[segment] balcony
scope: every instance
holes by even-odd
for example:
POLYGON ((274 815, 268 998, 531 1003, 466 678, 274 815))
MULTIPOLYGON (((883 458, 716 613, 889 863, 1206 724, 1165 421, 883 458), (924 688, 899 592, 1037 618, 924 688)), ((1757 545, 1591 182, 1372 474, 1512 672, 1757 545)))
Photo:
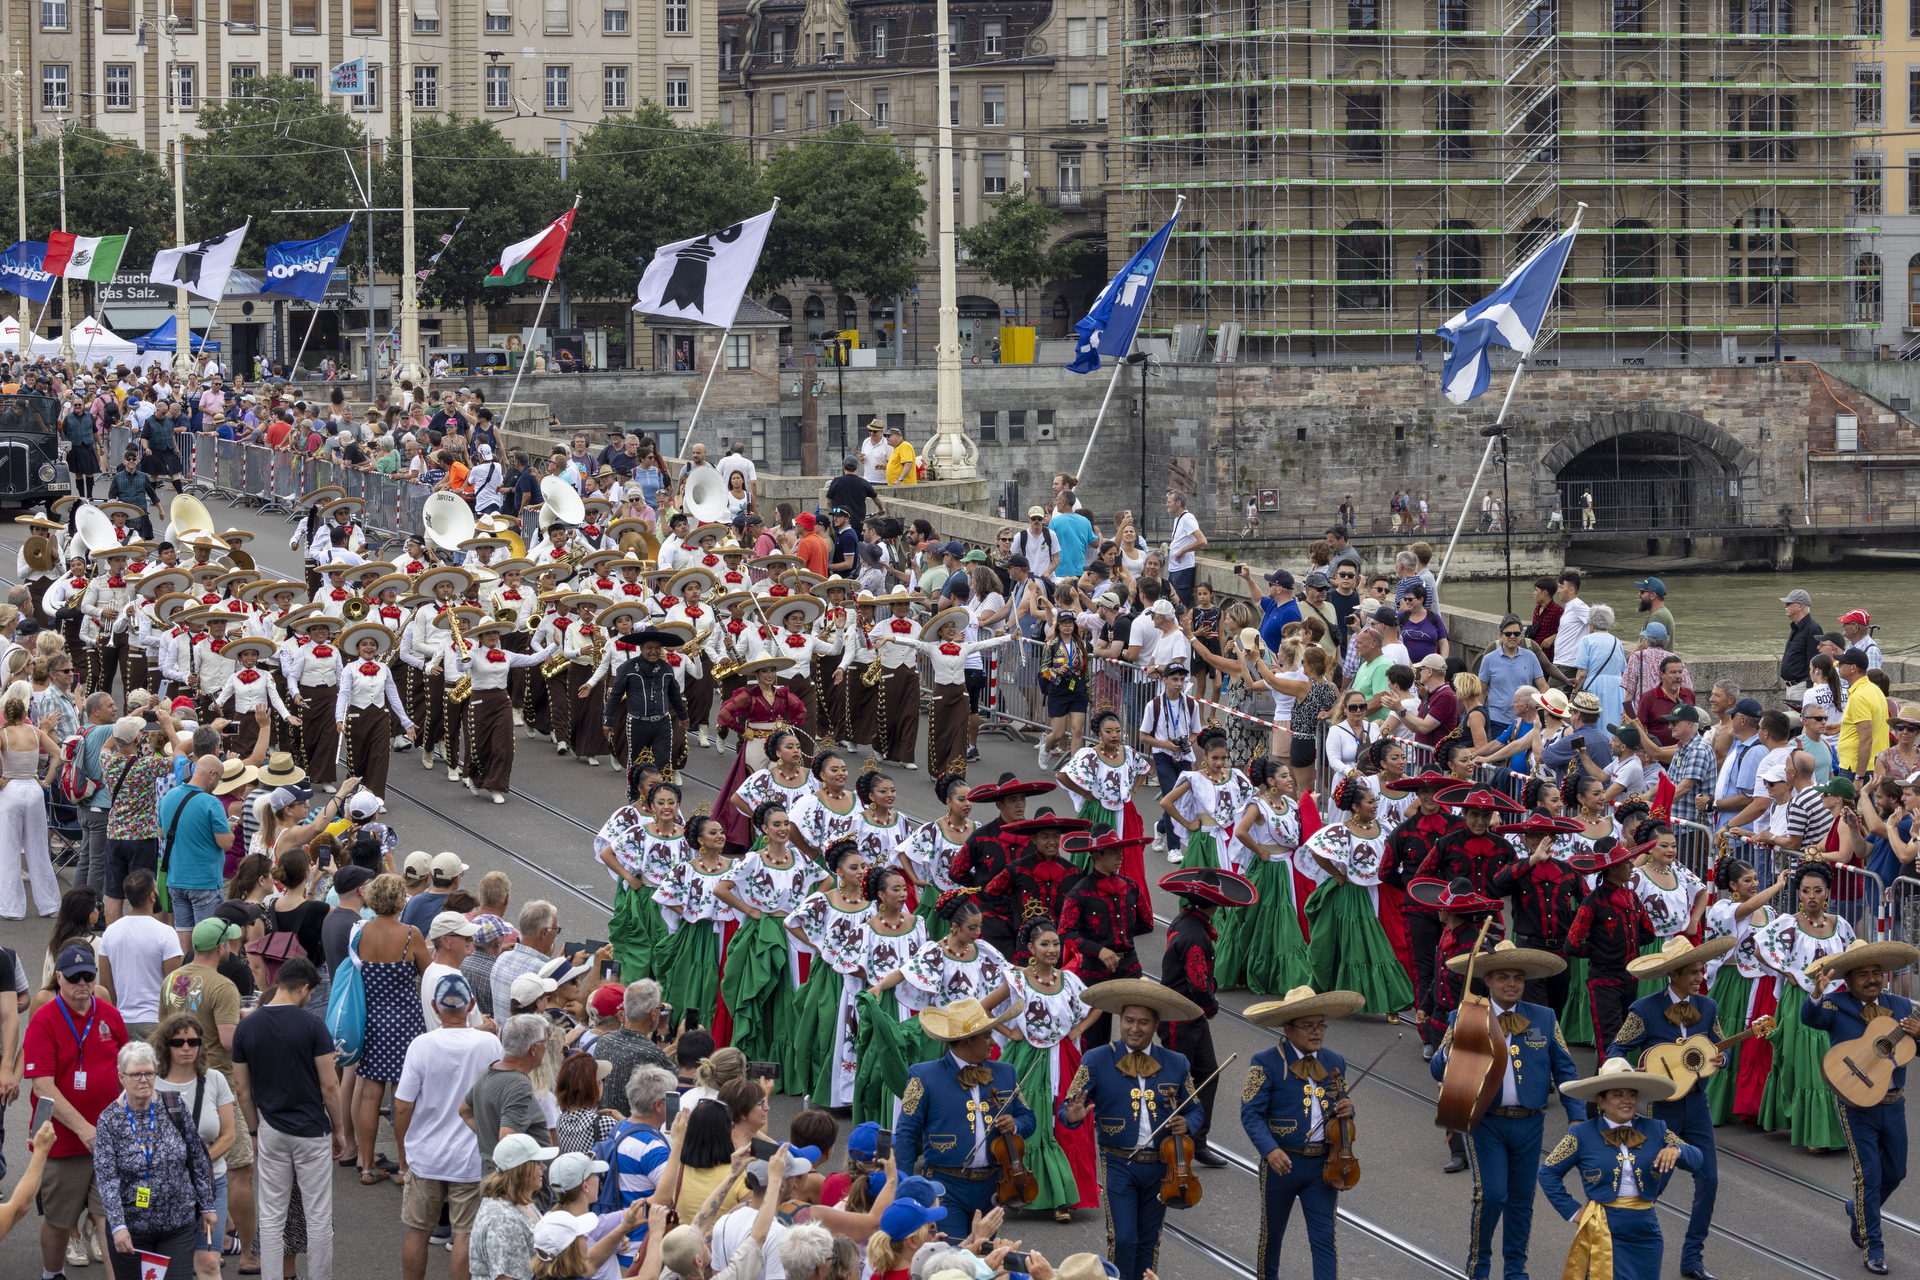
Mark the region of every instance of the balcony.
POLYGON ((1034 187, 1044 206, 1066 212, 1103 212, 1106 205, 1106 192, 1096 187, 1063 188, 1059 187, 1034 187))

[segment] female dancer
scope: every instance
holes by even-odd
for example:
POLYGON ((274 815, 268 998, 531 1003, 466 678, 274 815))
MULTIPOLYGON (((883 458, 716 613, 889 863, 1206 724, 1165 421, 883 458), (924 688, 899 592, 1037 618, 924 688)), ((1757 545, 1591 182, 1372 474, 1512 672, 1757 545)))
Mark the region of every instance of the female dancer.
POLYGON ((652 968, 645 976, 664 979, 666 972, 664 963, 669 931, 657 895, 678 865, 692 856, 692 849, 680 811, 683 795, 677 783, 657 782, 647 792, 647 807, 652 819, 641 827, 642 847, 640 879, 654 891, 642 903, 653 933, 651 953, 652 968))
MULTIPOLYGON (((741 744, 733 764, 718 793, 714 810, 728 833, 729 846, 745 849, 755 838, 748 816, 751 811, 732 804, 732 797, 749 775, 763 768, 771 758, 771 746, 767 747, 768 760, 762 760, 753 745, 780 727, 802 723, 805 713, 804 705, 789 692, 776 686, 775 677, 785 664, 783 660, 765 657, 742 664, 738 673, 751 682, 725 702, 719 711, 718 724, 736 734, 741 744)), ((791 760, 782 776, 790 778, 791 760)), ((816 856, 814 850, 805 849, 809 856, 816 856)))
POLYGON ((904 871, 906 861, 902 852, 914 829, 914 823, 896 809, 897 789, 893 779, 871 762, 855 783, 856 796, 861 805, 853 833, 870 867, 892 866, 901 868, 907 884, 907 909, 911 914, 917 906, 913 877, 904 871))
POLYGON ((620 967, 620 981, 630 984, 661 971, 655 961, 656 949, 667 935, 659 909, 654 902, 654 885, 645 879, 647 835, 645 829, 646 815, 632 804, 616 809, 593 837, 594 851, 616 884, 615 900, 608 926, 610 943, 620 967))
MULTIPOLYGON (((1644 905, 1655 929, 1655 937, 1640 953, 1644 955, 1659 950, 1669 938, 1681 933, 1696 939, 1712 894, 1696 875, 1679 862, 1677 837, 1665 823, 1649 820, 1635 825, 1633 842, 1645 856, 1630 884, 1644 905)), ((1664 977, 1639 981, 1638 997, 1654 994, 1667 986, 1664 977)))
POLYGON ((874 986, 877 979, 893 973, 929 939, 923 921, 908 910, 910 883, 899 867, 870 861, 862 888, 876 908, 863 924, 861 975, 870 989, 857 996, 856 1074, 853 1105, 855 1124, 870 1120, 890 1129, 897 1123, 900 1096, 904 1093, 910 1067, 937 1055, 921 1033, 917 1014, 927 1003, 921 993, 910 985, 874 986))
POLYGON ((1052 919, 1042 916, 1027 921, 1019 933, 1020 949, 1030 957, 1027 965, 1007 970, 1004 982, 981 1002, 992 1013, 1010 1000, 1013 1015, 1003 1030, 1008 1041, 1000 1059, 1014 1068, 1023 1096, 1037 1117, 1046 1116, 1027 1140, 1024 1164, 1035 1175, 1040 1195, 1024 1207, 1030 1211, 1051 1211, 1057 1222, 1071 1222, 1071 1209, 1100 1207, 1093 1134, 1089 1126, 1066 1129, 1053 1119, 1054 1101, 1075 1076, 1081 1057, 1079 1039, 1102 1015, 1083 1002, 1083 980, 1062 966, 1063 942, 1052 919))
POLYGON ((1292 798, 1294 785, 1290 770, 1280 761, 1260 754, 1249 764, 1248 775, 1255 790, 1238 815, 1233 828, 1233 867, 1253 883, 1260 894, 1256 905, 1227 912, 1219 926, 1214 967, 1220 988, 1243 986, 1258 995, 1277 995, 1313 981, 1313 970, 1292 892, 1292 858, 1300 843, 1300 813, 1292 798))
POLYGON ((814 758, 810 769, 818 789, 795 803, 789 814, 793 841, 802 853, 824 863, 824 851, 837 841, 855 836, 861 820, 859 797, 847 788, 848 770, 844 759, 834 751, 823 751, 814 758))
POLYGON ((1385 835, 1376 819, 1376 797, 1360 778, 1349 775, 1336 788, 1334 802, 1350 816, 1320 829, 1304 846, 1328 878, 1313 893, 1307 904, 1314 986, 1319 990, 1354 990, 1367 996, 1366 1010, 1394 1016, 1414 1005, 1414 994, 1407 973, 1397 957, 1378 913, 1377 891, 1385 858, 1385 835))
POLYGON ((925 1004, 944 1006, 966 998, 983 999, 1002 983, 1009 963, 1001 952, 981 937, 983 917, 973 891, 964 889, 941 895, 935 911, 950 926, 944 939, 925 943, 904 962, 900 969, 881 978, 875 989, 882 992, 904 980, 916 987, 925 1004))
POLYGON ((1181 869, 1221 868, 1221 846, 1230 839, 1235 816, 1241 812, 1253 789, 1245 774, 1231 767, 1228 758, 1226 734, 1220 729, 1207 729, 1196 738, 1201 768, 1184 772, 1175 787, 1160 798, 1160 807, 1188 833, 1181 869))
POLYGON ((798 994, 807 977, 810 957, 785 924, 813 887, 825 882, 817 867, 796 855, 789 842, 790 829, 786 807, 779 801, 767 801, 753 814, 753 826, 759 834, 756 847, 721 877, 715 887, 716 896, 745 919, 729 945, 719 992, 733 1019, 732 1045, 742 1049, 750 1060, 782 1063, 778 1083, 783 1093, 803 1092, 809 1074, 797 1052, 798 994))
POLYGON ((1792 889, 1798 908, 1794 915, 1779 917, 1753 933, 1753 949, 1759 960, 1791 981, 1780 983, 1775 1032, 1771 1038, 1775 1062, 1766 1079, 1757 1121, 1764 1130, 1787 1130, 1792 1144, 1816 1151, 1848 1146, 1835 1099, 1822 1074, 1822 1059, 1832 1044, 1827 1033, 1802 1024, 1800 1010, 1812 993, 1812 980, 1805 971, 1811 961, 1843 952, 1856 936, 1848 921, 1830 913, 1832 870, 1822 862, 1806 862, 1794 871, 1792 889))
MULTIPOLYGON (((809 769, 796 732, 789 727, 769 731, 762 740, 768 764, 746 777, 731 794, 728 805, 739 814, 749 818, 769 803, 777 804, 783 809, 783 821, 794 805, 817 789, 819 785, 809 769)), ((737 823, 729 824, 729 847, 758 847, 762 825, 753 820, 745 832, 739 831, 737 823)), ((728 821, 723 811, 722 822, 728 821)))
POLYGON ((947 806, 942 817, 917 829, 900 849, 901 861, 918 890, 916 913, 927 925, 930 939, 944 938, 947 923, 934 912, 937 899, 948 892, 962 887, 951 875, 952 860, 975 830, 968 784, 963 773, 949 772, 935 780, 935 796, 947 806))
MULTIPOLYGON (((1784 866, 1773 883, 1762 890, 1757 872, 1748 864, 1723 853, 1714 866, 1714 887, 1726 895, 1709 906, 1705 919, 1705 940, 1730 935, 1738 941, 1732 954, 1709 965, 1709 992, 1721 1014, 1723 1028, 1729 1035, 1750 1025, 1755 1018, 1776 1013, 1779 1001, 1778 975, 1760 959, 1755 946, 1757 932, 1772 923, 1775 914, 1768 904, 1788 884, 1790 869, 1784 866)), ((1774 1063, 1772 1042, 1760 1037, 1730 1048, 1726 1065, 1704 1083, 1714 1125, 1733 1119, 1745 1123, 1756 1122, 1765 1085, 1774 1063)))
MULTIPOLYGON (((396 723, 409 742, 416 741, 419 733, 406 712, 391 666, 378 660, 390 654, 396 643, 396 635, 381 624, 370 621, 348 626, 341 639, 342 653, 354 655, 350 665, 343 665, 334 708, 337 734, 347 743, 348 771, 361 779, 375 795, 384 797, 396 723)), ((266 644, 263 640, 241 643, 266 644)))
POLYGON ((715 894, 715 887, 733 866, 724 854, 725 834, 716 818, 696 816, 687 823, 684 844, 693 856, 677 863, 655 892, 670 936, 658 953, 665 1002, 678 1012, 698 1011, 721 1047, 731 1042, 732 1020, 720 995, 726 951, 739 922, 739 913, 715 894))
POLYGON ((832 877, 831 885, 808 895, 788 917, 787 929, 816 956, 800 996, 795 1038, 806 1074, 791 1083, 805 1082, 810 1104, 824 1108, 851 1106, 854 1096, 856 1049, 851 1013, 856 995, 860 992, 865 922, 876 907, 864 894, 865 861, 852 838, 839 838, 828 843, 822 860, 832 877))
MULTIPOLYGON (((1077 750, 1055 776, 1059 785, 1083 798, 1076 816, 1098 825, 1105 824, 1130 842, 1144 834, 1143 821, 1131 798, 1139 781, 1153 774, 1149 758, 1125 744, 1126 725, 1118 713, 1108 708, 1094 712, 1088 725, 1096 744, 1077 750)), ((1143 855, 1138 847, 1130 844, 1122 862, 1121 872, 1141 885, 1143 896, 1150 896, 1151 886, 1146 877, 1143 855)))

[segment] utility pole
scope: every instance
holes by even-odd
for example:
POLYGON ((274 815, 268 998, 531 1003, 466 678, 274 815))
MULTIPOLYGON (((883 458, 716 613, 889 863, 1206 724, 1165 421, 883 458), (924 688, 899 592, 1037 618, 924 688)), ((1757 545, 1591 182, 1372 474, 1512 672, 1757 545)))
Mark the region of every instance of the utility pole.
MULTIPOLYGON (((414 212, 412 116, 415 104, 411 55, 411 9, 404 4, 400 9, 400 50, 401 184, 403 207, 400 337, 400 358, 395 361, 394 378, 412 380, 418 396, 424 396, 427 385, 428 366, 419 360, 420 337, 415 259, 415 216, 414 212)), ((372 304, 371 278, 369 284, 369 309, 372 304)))
MULTIPOLYGON (((20 65, 21 41, 16 39, 13 46, 14 55, 11 73, 15 109, 17 190, 18 200, 18 239, 24 242, 27 238, 27 224, 24 161, 24 120, 25 100, 24 73, 20 65)), ((19 299, 20 349, 23 357, 31 353, 31 316, 29 300, 23 294, 19 299)))
MULTIPOLYGON (((60 282, 61 298, 59 358, 71 364, 76 356, 72 343, 71 332, 74 323, 71 314, 69 280, 63 272, 60 282)), ((65 187, 64 142, 66 121, 64 114, 56 123, 56 134, 59 182, 59 205, 60 227, 63 234, 67 232, 67 204, 65 187)))
POLYGON ((960 345, 957 308, 956 244, 950 62, 950 33, 948 0, 937 0, 935 32, 938 74, 937 99, 937 176, 941 217, 939 237, 940 305, 938 318, 936 432, 926 451, 940 478, 974 478, 977 452, 962 427, 960 345))
MULTIPOLYGON (((184 209, 184 129, 180 116, 182 104, 179 97, 177 39, 178 20, 170 11, 164 18, 164 30, 169 46, 168 86, 167 103, 173 127, 174 169, 174 213, 176 246, 183 247, 187 244, 184 209)), ((176 352, 172 368, 183 386, 194 370, 190 305, 190 296, 184 287, 175 285, 176 352)))

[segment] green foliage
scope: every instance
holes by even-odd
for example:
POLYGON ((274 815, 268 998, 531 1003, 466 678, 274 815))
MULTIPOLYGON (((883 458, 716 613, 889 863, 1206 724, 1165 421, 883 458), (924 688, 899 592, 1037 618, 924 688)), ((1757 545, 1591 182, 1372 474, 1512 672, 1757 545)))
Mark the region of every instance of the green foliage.
POLYGON ((1047 242, 1054 228, 1065 222, 1063 216, 1021 186, 1014 186, 1001 197, 989 218, 956 233, 957 242, 967 251, 969 262, 995 283, 1015 291, 1029 291, 1051 279, 1059 279, 1073 274, 1080 256, 1091 248, 1085 241, 1067 240, 1048 248, 1047 242))
POLYGON ((928 247, 916 224, 927 208, 920 172, 895 150, 868 136, 859 124, 847 123, 829 129, 818 139, 779 151, 765 167, 763 179, 767 194, 783 199, 752 287, 758 294, 801 278, 821 278, 840 291, 878 298, 904 293, 919 280, 915 261, 928 247))
POLYGON ((748 150, 730 140, 724 126, 685 127, 659 106, 645 101, 631 116, 609 117, 594 125, 575 148, 568 180, 583 199, 563 265, 569 288, 575 297, 630 298, 643 265, 661 245, 716 230, 763 211, 771 197, 762 191, 748 150))
MULTIPOLYGON (((315 87, 279 75, 258 78, 250 95, 209 100, 197 119, 198 136, 189 135, 186 180, 186 228, 190 240, 232 229, 252 218, 242 262, 261 263, 266 243, 313 238, 342 223, 346 214, 274 214, 274 209, 347 208, 364 204, 349 164, 366 182, 366 135, 361 123, 343 111, 337 98, 323 98, 315 87)), ((365 262, 364 217, 343 250, 342 263, 365 262)), ((172 244, 170 202, 164 243, 172 244)))
MULTIPOLYGON (((171 243, 172 203, 170 181, 153 153, 112 140, 97 129, 76 129, 65 140, 67 229, 75 235, 116 235, 131 232, 122 270, 144 270, 157 251, 171 243)), ((44 240, 60 226, 58 145, 50 134, 29 143, 25 150, 28 240, 44 240)))

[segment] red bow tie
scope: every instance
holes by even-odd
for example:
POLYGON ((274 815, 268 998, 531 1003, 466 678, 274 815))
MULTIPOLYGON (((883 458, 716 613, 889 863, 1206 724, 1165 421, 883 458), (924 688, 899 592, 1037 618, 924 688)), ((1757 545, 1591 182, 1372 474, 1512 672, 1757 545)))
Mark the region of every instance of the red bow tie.
POLYGON ((337 601, 343 601, 350 597, 351 593, 345 589, 335 588, 330 593, 330 598, 337 601))
POLYGON ((592 525, 583 525, 582 532, 587 538, 598 538, 601 534, 601 530, 598 526, 592 525))
POLYGON ((358 669, 361 674, 368 676, 373 676, 379 673, 382 669, 378 663, 369 661, 361 663, 358 669))
POLYGON ((410 574, 417 574, 423 571, 426 567, 422 561, 414 560, 408 562, 403 572, 410 574))
POLYGON ((129 566, 128 572, 132 574, 138 574, 144 572, 148 567, 147 562, 141 561, 129 566))
POLYGON ((635 651, 639 646, 631 642, 616 640, 615 645, 616 649, 620 651, 635 651))
POLYGON ((334 652, 330 646, 323 644, 315 644, 313 648, 311 656, 316 659, 325 659, 334 656, 334 652))
POLYGON ((681 665, 682 655, 674 652, 669 652, 665 656, 670 665, 677 667, 681 665))
POLYGON ((940 652, 947 656, 956 656, 960 654, 961 650, 961 645, 954 643, 949 642, 940 644, 940 652))
POLYGON ((913 623, 907 619, 902 618, 892 620, 891 629, 897 634, 908 634, 914 629, 913 623))
POLYGON ((556 628, 563 631, 572 625, 573 619, 562 616, 554 619, 553 624, 556 628))
POLYGON ((612 580, 603 577, 595 580, 595 585, 603 591, 610 590, 615 584, 612 580))
POLYGON ((488 660, 492 662, 500 663, 508 661, 508 655, 503 651, 495 649, 489 649, 486 655, 488 660))
POLYGON ((239 680, 244 684, 249 685, 256 682, 260 678, 260 674, 257 670, 251 669, 246 669, 237 673, 239 680))
POLYGON ((730 634, 737 636, 743 633, 745 629, 745 624, 737 619, 725 625, 727 630, 730 634))
POLYGON ((785 597, 791 594, 789 588, 784 585, 777 584, 769 588, 768 595, 776 597, 785 597))
POLYGON ((565 554, 564 550, 558 549, 552 549, 549 554, 551 559, 556 560, 563 559, 565 554))
POLYGON ((796 634, 787 636, 785 643, 789 648, 798 648, 805 647, 807 640, 805 636, 796 634))
POLYGON ((731 585, 739 585, 745 581, 744 575, 737 571, 730 571, 723 575, 723 580, 731 585))
POLYGON ((242 613, 248 609, 244 602, 237 600, 233 600, 229 602, 227 607, 230 612, 242 613))
POLYGON ((72 579, 70 584, 74 590, 84 590, 87 584, 88 580, 83 577, 72 579))
POLYGON ((580 630, 583 636, 591 636, 594 632, 594 626, 591 624, 581 624, 580 630))
POLYGON ((110 588, 115 589, 124 588, 126 584, 124 579, 118 576, 108 577, 106 585, 110 588))
POLYGON ((696 605, 689 605, 684 610, 685 616, 691 619, 697 619, 704 616, 705 611, 696 605))
POLYGON ((672 595, 661 596, 658 602, 663 608, 671 609, 679 604, 679 598, 672 595))
POLYGON ((217 604, 221 598, 215 592, 208 592, 201 597, 201 602, 208 605, 217 604))
POLYGON ((622 584, 622 590, 624 594, 637 597, 643 595, 645 589, 641 584, 622 584))
POLYGON ((217 655, 231 642, 225 639, 209 641, 210 652, 217 655))
POLYGON ((402 611, 397 606, 383 606, 380 611, 382 617, 399 617, 402 611))

